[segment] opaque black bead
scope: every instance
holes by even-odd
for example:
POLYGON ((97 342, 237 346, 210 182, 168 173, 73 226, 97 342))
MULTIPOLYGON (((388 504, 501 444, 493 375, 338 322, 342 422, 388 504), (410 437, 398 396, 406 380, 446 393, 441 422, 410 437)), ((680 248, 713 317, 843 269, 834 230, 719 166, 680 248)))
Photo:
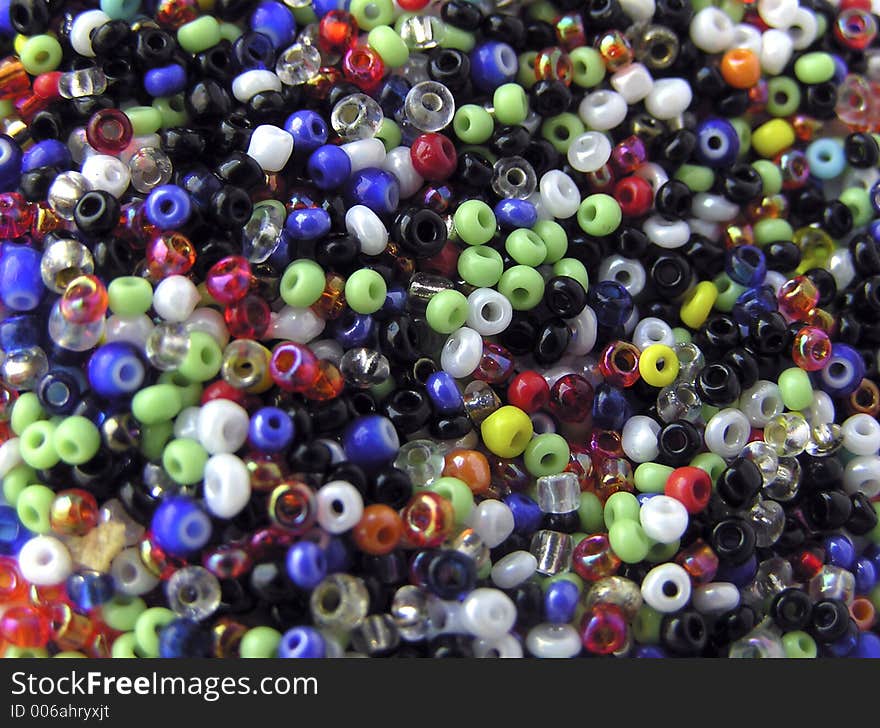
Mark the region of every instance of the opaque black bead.
POLYGON ((763 247, 767 269, 785 273, 789 273, 795 270, 801 262, 802 255, 800 250, 796 244, 790 241, 775 241, 763 247))
POLYGON ((754 385, 760 377, 760 369, 759 364, 755 357, 745 348, 740 347, 727 351, 722 357, 721 362, 729 367, 734 373, 740 384, 741 389, 747 389, 754 385))
POLYGON ((848 246, 854 266, 858 274, 862 276, 871 276, 880 274, 880 244, 871 236, 866 233, 856 234, 849 242, 848 246))
POLYGON ((249 195, 244 189, 233 185, 226 185, 212 196, 208 210, 212 220, 220 227, 227 230, 236 230, 244 227, 250 218, 253 210, 253 205, 249 195))
POLYGON ((658 447, 661 460, 672 467, 678 467, 687 464, 699 451, 702 445, 702 435, 695 425, 685 420, 678 420, 665 425, 658 434, 658 447))
POLYGON ((824 196, 821 189, 816 186, 808 184, 808 185, 799 190, 794 191, 790 196, 790 213, 793 219, 800 221, 804 223, 818 221, 826 204, 824 196))
MULTIPOLYGON (((557 44, 557 34, 554 26, 546 22, 538 20, 526 21, 526 45, 530 48, 545 48, 557 44)), ((580 6, 580 0, 558 0, 554 6, 562 10, 564 6, 570 5, 572 10, 580 6)))
POLYGON ((702 369, 695 382, 696 389, 702 401, 717 407, 722 407, 730 405, 739 398, 741 391, 741 385, 730 367, 720 362, 712 362, 702 369))
POLYGON ((834 200, 827 203, 822 212, 821 219, 822 228, 833 238, 838 239, 845 237, 853 228, 853 218, 852 213, 849 208, 845 204, 838 200, 834 200))
POLYGON ((61 170, 56 167, 39 167, 23 173, 19 181, 19 190, 29 202, 38 202, 45 199, 49 188, 61 170))
POLYGON ((326 270, 331 270, 337 272, 347 272, 357 264, 361 249, 360 241, 356 237, 349 235, 333 235, 318 241, 314 248, 314 258, 326 270))
POLYGON ((533 354, 536 363, 542 366, 548 366, 557 362, 562 358, 571 340, 571 330, 562 318, 555 317, 542 324, 538 331, 533 354))
POLYGON ((460 186, 477 190, 487 190, 492 182, 494 171, 492 164, 483 156, 475 151, 469 150, 459 154, 457 165, 456 180, 460 186))
POLYGON ((522 355, 533 351, 538 335, 538 326, 536 321, 526 314, 515 313, 510 325, 498 337, 499 342, 515 355, 522 355))
POLYGON ((748 343, 753 350, 760 354, 777 354, 785 350, 790 346, 791 339, 786 320, 778 311, 763 312, 752 319, 749 325, 748 343))
POLYGON ((666 182, 659 187, 655 196, 655 210, 666 219, 673 220, 682 219, 690 215, 693 196, 688 186, 679 180, 672 179, 666 182))
POLYGON ((726 518, 717 523, 712 529, 709 538, 710 545, 720 560, 734 566, 744 563, 754 554, 756 543, 756 536, 752 525, 741 518, 726 518))
POLYGON ((863 493, 856 493, 850 497, 852 506, 851 513, 845 523, 846 530, 852 534, 858 536, 862 536, 871 532, 878 525, 878 516, 872 505, 871 500, 863 493))
POLYGON ((611 237, 611 245, 615 251, 627 258, 634 259, 641 259, 646 253, 650 242, 647 236, 641 229, 631 226, 620 226, 611 237))
POLYGON ((434 659, 467 658, 474 657, 472 642, 474 641, 472 637, 459 634, 445 634, 431 640, 428 644, 427 651, 427 657, 434 659))
POLYGON ((573 98, 572 92, 562 81, 551 79, 541 79, 529 91, 529 102, 532 109, 537 113, 545 117, 556 116, 568 110, 571 105, 573 98))
POLYGON ((824 531, 836 529, 842 527, 851 516, 853 509, 853 504, 849 496, 838 490, 818 490, 806 495, 802 504, 803 513, 810 527, 817 531, 824 531))
POLYGON ((844 150, 848 163, 852 166, 858 168, 869 168, 877 166, 880 156, 880 146, 871 134, 864 132, 856 132, 847 136, 844 141, 844 150))
POLYGON ((837 86, 832 80, 823 83, 806 86, 801 101, 801 109, 806 113, 820 119, 832 119, 835 115, 835 108, 837 101, 837 86))
POLYGON ((399 469, 389 466, 375 474, 367 486, 366 496, 370 502, 384 504, 396 510, 402 508, 411 498, 413 491, 412 483, 408 475, 399 469))
POLYGON ((517 607, 517 620, 516 624, 519 629, 533 626, 543 621, 543 591, 536 581, 528 580, 507 593, 517 607))
POLYGON ((380 336, 380 342, 382 346, 382 351, 391 359, 402 362, 414 362, 422 356, 421 343, 422 336, 415 320, 407 316, 395 316, 383 324, 380 336))
POLYGON ((120 213, 120 204, 114 196, 103 190, 92 190, 85 193, 79 200, 74 210, 74 220, 78 230, 88 237, 95 237, 109 233, 118 225, 120 213))
POLYGON ((453 549, 436 550, 429 561, 427 572, 427 586, 430 591, 442 599, 454 599, 473 590, 477 580, 476 567, 473 558, 453 549))
POLYGON ((692 76, 692 88, 694 93, 708 98, 719 99, 729 88, 722 75, 720 69, 717 65, 705 65, 695 70, 692 76))
POLYGON ((293 449, 288 455, 287 461, 294 473, 307 473, 316 474, 322 482, 325 474, 332 464, 333 455, 325 444, 315 441, 304 443, 293 449))
POLYGON ((325 402, 311 403, 309 410, 313 421, 313 425, 316 433, 323 434, 339 431, 350 419, 350 412, 346 399, 341 396, 325 402))
POLYGON ((586 27, 600 29, 623 28, 629 25, 627 16, 617 0, 587 0, 582 14, 586 27))
POLYGON ((561 155, 555 149, 550 142, 544 139, 532 139, 522 154, 523 158, 527 160, 533 167, 538 178, 548 171, 559 168, 561 161, 561 155))
MULTIPOLYGON (((753 607, 742 603, 738 607, 723 614, 715 620, 710 638, 711 643, 717 647, 722 648, 743 637, 753 630, 762 619, 753 607)), ((726 650, 722 650, 722 654, 726 657, 726 650)))
POLYGON ((219 18, 228 22, 233 22, 239 19, 252 10, 253 6, 250 0, 217 0, 211 12, 219 18))
POLYGON ((505 42, 513 47, 517 51, 523 50, 525 46, 526 34, 525 24, 517 15, 502 13, 491 13, 484 18, 480 27, 484 38, 505 42))
POLYGON ((233 151, 216 166, 216 174, 226 183, 248 190, 252 189, 264 181, 264 173, 257 160, 242 151, 233 151))
POLYGON ((785 632, 803 630, 811 621, 813 604, 809 596, 800 589, 789 587, 777 593, 771 601, 769 614, 779 628, 785 632))
POLYGON ((445 85, 454 93, 466 87, 469 82, 471 65, 469 57, 461 51, 456 49, 438 48, 430 53, 427 70, 429 77, 445 85))
POLYGON ((657 0, 655 13, 653 19, 654 23, 665 25, 673 28, 682 29, 687 28, 693 16, 694 12, 690 0, 657 0))
POLYGON ((807 630, 818 642, 825 644, 834 642, 844 636, 848 631, 851 617, 848 608, 843 601, 835 599, 823 599, 816 602, 813 606, 811 617, 807 630))
POLYGON ((695 334, 693 338, 694 343, 708 356, 718 355, 735 347, 741 342, 740 330, 733 318, 726 314, 714 314, 709 317, 695 334))
POLYGON ((583 311, 587 303, 587 293, 581 284, 576 280, 568 276, 556 276, 546 281, 543 300, 547 308, 555 315, 565 319, 573 318, 583 311))
MULTIPOLYGON (((211 137, 210 151, 216 156, 227 155, 234 152, 243 153, 248 147, 253 130, 253 124, 244 114, 234 113, 218 122, 211 137)), ((234 158, 230 157, 223 161, 217 170, 221 177, 232 183, 240 186, 249 187, 231 179, 227 179, 221 171, 222 165, 229 165, 234 158)))
POLYGON ((803 488, 813 490, 826 490, 839 488, 843 485, 844 466, 837 457, 832 456, 826 457, 813 457, 802 455, 798 458, 801 466, 801 484, 803 488))
POLYGON ((674 167, 688 161, 696 148, 697 140, 695 132, 689 129, 679 129, 666 136, 659 139, 656 144, 656 150, 661 161, 666 162, 674 167))
POLYGON ((224 87, 214 79, 207 78, 197 81, 185 94, 185 105, 190 118, 201 123, 208 124, 218 121, 228 116, 232 109, 232 99, 224 87))
POLYGON ((298 590, 287 574, 286 568, 283 562, 268 561, 256 565, 251 572, 249 583, 249 589, 256 598, 269 604, 274 604, 291 600, 295 602, 298 590))
POLYGON ((828 270, 821 268, 812 268, 804 273, 815 285, 818 291, 819 295, 818 307, 824 308, 830 305, 835 299, 837 295, 837 287, 836 282, 833 276, 828 270))
POLYGON ((763 484, 761 472, 753 462, 744 458, 737 458, 723 471, 716 482, 716 493, 731 508, 740 509, 752 503, 759 492, 763 484))
POLYGON ((570 534, 577 532, 581 529, 580 520, 577 511, 573 511, 568 513, 550 513, 544 514, 541 524, 541 528, 570 534))
POLYGON ((32 140, 36 142, 46 139, 60 139, 63 133, 64 128, 64 124, 60 114, 50 109, 45 109, 36 113, 29 124, 28 129, 32 140))
POLYGON ((517 125, 511 125, 507 126, 502 126, 496 129, 489 141, 489 148, 495 153, 501 156, 519 156, 525 150, 529 143, 531 138, 528 131, 525 127, 517 125))
POLYGON ((661 644, 668 652, 685 657, 700 655, 705 648, 708 640, 708 629, 705 618, 695 610, 690 609, 666 615, 661 622, 660 636, 661 644))
POLYGON ((430 403, 425 393, 414 389, 402 389, 394 392, 385 401, 382 408, 384 413, 399 432, 405 435, 414 432, 424 426, 432 414, 430 403))
POLYGON ((692 234, 688 242, 680 249, 695 271, 703 278, 713 278, 724 271, 725 261, 725 246, 720 240, 711 239, 699 234, 692 234))
POLYGON ((204 133, 197 130, 180 127, 173 127, 160 131, 161 148, 175 162, 179 162, 201 159, 206 151, 207 142, 204 133))
POLYGON ((756 198, 763 192, 763 181, 755 167, 748 163, 738 162, 728 168, 722 170, 719 175, 719 184, 721 193, 734 204, 742 205, 756 198))
POLYGON ((408 207, 398 214, 395 219, 390 232, 392 239, 399 243, 407 252, 417 258, 425 258, 434 256, 441 251, 447 240, 447 227, 442 217, 432 210, 426 208, 408 207))
POLYGON ((136 58, 141 66, 146 69, 167 64, 175 54, 177 46, 175 39, 166 31, 153 27, 145 27, 137 31, 134 45, 136 58))
POLYGON ((98 58, 105 58, 112 53, 118 57, 124 57, 130 54, 133 36, 129 23, 122 20, 112 20, 91 31, 90 39, 93 50, 98 58))
POLYGON ((440 15, 443 21, 457 28, 467 31, 474 31, 479 28, 483 20, 483 14, 479 7, 474 3, 463 0, 450 0, 441 7, 440 15))
POLYGON ((684 294, 690 286, 692 275, 691 266, 684 257, 675 253, 666 253, 659 256, 650 267, 649 274, 650 280, 659 297, 665 299, 674 299, 684 294))
POLYGON ((194 59, 194 64, 200 76, 207 77, 220 81, 221 83, 228 82, 237 75, 240 69, 232 51, 232 47, 228 40, 223 40, 214 46, 197 54, 194 59))
POLYGON ((48 30, 50 18, 50 6, 47 0, 11 0, 8 7, 9 21, 17 33, 27 36, 43 34, 48 30))

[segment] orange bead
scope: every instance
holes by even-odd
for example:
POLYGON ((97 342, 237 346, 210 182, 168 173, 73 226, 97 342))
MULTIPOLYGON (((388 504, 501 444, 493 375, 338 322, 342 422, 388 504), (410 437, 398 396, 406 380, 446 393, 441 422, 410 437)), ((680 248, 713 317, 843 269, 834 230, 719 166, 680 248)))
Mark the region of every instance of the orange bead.
POLYGON ((20 573, 18 567, 18 563, 16 558, 7 556, 0 556, 0 603, 8 605, 24 599, 28 591, 28 585, 20 573))
POLYGON ((392 551, 399 543, 403 534, 403 523, 397 512, 385 504, 374 504, 365 508, 361 519, 354 527, 352 534, 355 543, 360 550, 371 555, 383 555, 392 551))
POLYGON ((491 484, 491 471, 487 458, 480 452, 474 450, 456 449, 446 455, 443 475, 457 478, 466 483, 473 493, 481 495, 487 492, 491 484))
POLYGON ((870 600, 864 597, 860 597, 853 600, 850 606, 850 613, 860 630, 865 631, 869 630, 874 624, 876 620, 876 615, 875 608, 870 600))
POLYGON ((761 77, 761 69, 760 62, 755 53, 748 49, 742 48, 736 48, 727 51, 722 58, 720 68, 724 80, 731 86, 738 89, 749 89, 756 85, 761 77))

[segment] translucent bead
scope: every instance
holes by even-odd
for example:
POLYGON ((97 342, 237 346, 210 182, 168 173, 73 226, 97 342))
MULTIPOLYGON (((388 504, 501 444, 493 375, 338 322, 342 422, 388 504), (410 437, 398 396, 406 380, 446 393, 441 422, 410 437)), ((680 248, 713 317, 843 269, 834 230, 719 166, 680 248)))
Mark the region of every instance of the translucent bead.
POLYGON ((393 462, 393 466, 407 474, 414 486, 424 488, 441 476, 445 465, 445 456, 442 448, 433 440, 413 440, 402 445, 393 462))
POLYGON ((782 641, 778 634, 768 627, 759 626, 743 637, 731 643, 728 650, 728 657, 733 659, 782 658, 786 656, 782 641))
POLYGON ((808 592, 814 600, 827 599, 840 599, 848 604, 852 602, 855 595, 855 577, 851 572, 843 568, 829 564, 825 564, 816 576, 811 579, 808 584, 808 592))
POLYGON ((657 414, 664 423, 668 423, 683 419, 694 423, 701 417, 702 409, 702 403, 694 385, 688 382, 677 381, 661 390, 658 395, 657 402, 657 414))
POLYGON ((537 560, 537 572, 544 575, 551 575, 570 569, 573 547, 571 535, 551 530, 539 530, 534 535, 531 542, 530 551, 537 560))
POLYGON ((755 577, 741 592, 742 597, 745 602, 753 605, 756 609, 763 611, 766 604, 778 593, 789 587, 794 585, 793 571, 791 563, 787 559, 780 557, 772 557, 761 562, 757 568, 755 577))
POLYGON ((371 138, 375 137, 384 119, 382 109, 375 100, 364 94, 356 93, 344 97, 334 106, 330 119, 333 129, 346 141, 371 138))
POLYGON ((533 167, 527 160, 518 156, 500 158, 493 166, 492 189, 500 198, 508 198, 525 199, 537 190, 537 177, 533 167))
POLYGON ((55 241, 44 250, 40 265, 41 278, 45 286, 52 291, 59 294, 63 293, 72 280, 82 275, 89 275, 94 273, 94 259, 91 252, 78 241, 70 239, 63 239, 55 241))
POLYGON ((156 325, 147 338, 145 350, 148 359, 153 366, 162 371, 174 370, 180 367, 190 350, 190 338, 189 333, 183 323, 166 321, 156 325))
POLYGON ((501 406, 501 401, 497 394, 487 382, 480 380, 476 380, 469 383, 462 392, 462 403, 466 413, 473 424, 479 425, 501 406))
POLYGON ((256 206, 250 219, 243 229, 242 240, 242 255, 252 263, 263 263, 273 254, 280 244, 286 216, 283 206, 272 204, 265 204, 256 206))
POLYGON ((390 366, 386 357, 376 350, 362 347, 358 347, 345 352, 340 361, 339 368, 347 383, 362 389, 368 388, 384 382, 390 376, 390 366))
POLYGON ((165 590, 169 608, 180 616, 198 621, 207 618, 216 611, 220 604, 221 598, 220 584, 216 576, 206 569, 200 566, 189 566, 182 569, 177 570, 166 583, 165 590))
POLYGON ((81 173, 73 171, 66 171, 57 175, 50 186, 47 195, 47 201, 51 209, 60 217, 66 220, 73 220, 76 206, 80 198, 91 189, 89 182, 81 173))
POLYGON ((808 454, 815 457, 824 457, 835 453, 845 446, 843 428, 839 425, 835 423, 818 423, 811 426, 810 433, 810 439, 805 449, 808 454))
POLYGON ((172 179, 173 167, 170 159, 166 153, 157 147, 147 147, 139 150, 132 155, 128 161, 131 185, 140 193, 147 194, 155 188, 168 183, 172 179))
POLYGON ((635 620, 637 614, 643 605, 643 598, 638 585, 630 579, 615 575, 602 578, 596 581, 591 585, 584 598, 584 607, 588 611, 598 604, 613 604, 620 608, 629 621, 635 620))
POLYGON ((580 503, 580 487, 578 479, 574 473, 566 472, 554 475, 540 476, 537 481, 537 502, 543 513, 569 513, 576 510, 580 503))
POLYGON ((449 125, 455 113, 456 107, 453 95, 445 85, 434 81, 424 81, 413 86, 408 92, 404 101, 404 119, 415 128, 424 132, 438 132, 449 125))
POLYGON ((438 17, 422 15, 411 15, 402 22, 399 29, 399 35, 409 48, 413 50, 429 50, 438 46, 444 40, 446 33, 445 25, 438 17))
POLYGON ((52 308, 49 318, 48 329, 51 340, 61 347, 73 351, 86 351, 95 347, 105 333, 105 319, 101 318, 91 323, 83 324, 77 324, 67 321, 62 313, 60 300, 52 308))
POLYGON ((745 520, 751 524, 755 532, 758 548, 768 548, 778 541, 784 530, 786 517, 782 506, 774 500, 766 500, 759 498, 752 508, 742 514, 745 520))
POLYGON ((320 52, 317 47, 300 42, 292 45, 283 51, 278 57, 275 68, 275 73, 283 84, 293 86, 304 84, 316 76, 322 65, 320 52))
POLYGON ((810 426, 800 414, 794 413, 784 413, 772 418, 766 425, 764 429, 764 441, 770 444, 780 456, 796 456, 802 453, 810 440, 810 426))
POLYGON ((61 74, 58 80, 58 90, 60 97, 69 99, 90 96, 102 95, 107 88, 107 79, 103 71, 97 66, 90 67, 61 74))
POLYGON ((310 610, 315 626, 345 631, 350 630, 362 621, 368 612, 370 603, 370 595, 363 581, 359 578, 343 573, 336 573, 327 577, 318 584, 312 592, 310 600, 310 610))
POLYGON ((424 591, 413 585, 405 585, 396 590, 389 611, 396 624, 401 637, 408 641, 419 641, 427 636, 429 628, 427 595, 424 591))
POLYGON ((761 474, 763 483, 765 486, 775 478, 779 467, 779 458, 774 448, 769 443, 758 441, 754 441, 747 444, 741 451, 740 456, 754 463, 758 468, 761 474))
POLYGON ((537 80, 559 80, 567 86, 571 85, 573 74, 573 64, 570 57, 561 47, 548 47, 539 52, 536 56, 534 62, 535 76, 537 80))
POLYGON ((690 382, 694 382, 697 376, 705 366, 705 358, 701 350, 695 344, 688 342, 684 342, 675 345, 674 349, 679 361, 679 372, 678 376, 679 380, 690 382))

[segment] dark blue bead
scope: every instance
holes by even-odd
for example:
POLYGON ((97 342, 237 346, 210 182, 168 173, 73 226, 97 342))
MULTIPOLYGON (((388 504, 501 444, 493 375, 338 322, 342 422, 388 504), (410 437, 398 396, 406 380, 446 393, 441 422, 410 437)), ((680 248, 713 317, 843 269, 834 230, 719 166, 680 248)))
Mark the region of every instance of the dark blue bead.
POLYGON ((878 579, 877 572, 873 561, 866 557, 861 557, 856 560, 853 570, 855 578, 855 589, 857 594, 869 594, 877 584, 878 579))
POLYGON ((441 370, 429 375, 426 381, 426 390, 436 412, 445 414, 458 412, 464 407, 461 393, 455 379, 445 371, 441 370))
POLYGON ((845 536, 841 535, 828 537, 824 541, 824 546, 826 557, 826 563, 848 570, 853 564, 856 553, 855 548, 851 540, 845 536))
POLYGON ((27 245, 6 243, 0 252, 0 298, 7 307, 19 311, 28 311, 36 308, 45 292, 40 271, 41 254, 27 245))
POLYGON ((510 230, 518 228, 532 228, 537 222, 537 211, 533 203, 527 200, 511 198, 501 199, 495 206, 494 211, 498 225, 505 230, 510 230))
POLYGON ((33 145, 24 152, 21 161, 21 171, 26 172, 43 167, 56 167, 64 170, 71 166, 72 160, 70 152, 66 144, 54 139, 45 139, 33 145))
POLYGON ((296 247, 295 241, 292 241, 286 233, 282 231, 278 245, 269 258, 269 263, 278 269, 283 270, 290 263, 293 257, 290 251, 296 247))
POLYGON ((849 629, 843 637, 832 643, 823 645, 823 653, 829 657, 838 658, 847 657, 856 650, 859 640, 859 631, 854 622, 850 621, 849 629))
POLYGON ((15 509, 7 505, 0 505, 0 555, 8 555, 15 553, 14 548, 17 543, 26 532, 26 530, 19 520, 15 509))
POLYGON ((292 545, 288 550, 286 558, 286 569, 291 580, 299 587, 306 590, 311 590, 321 581, 325 578, 328 573, 326 559, 323 551, 318 545, 311 541, 303 540, 292 545))
POLYGON ((572 581, 561 579, 550 584, 544 594, 544 613, 546 622, 561 624, 571 622, 574 617, 580 594, 578 587, 572 581))
POLYGON ((285 231, 292 240, 314 240, 326 236, 331 230, 331 219, 328 212, 321 208, 302 208, 291 211, 285 222, 285 231))
POLYGON ((211 633, 194 620, 186 618, 178 618, 161 627, 158 632, 159 640, 159 658, 202 658, 211 657, 213 650, 213 641, 211 633))
POLYGON ((603 429, 620 430, 631 415, 631 407, 622 391, 605 383, 600 383, 595 390, 592 411, 593 425, 603 429))
POLYGON ((872 237, 875 242, 880 243, 880 218, 870 223, 868 230, 869 233, 872 237))
POLYGON ((632 657, 645 659, 646 658, 667 658, 668 656, 661 647, 651 645, 640 645, 636 647, 632 657))
POLYGON ((296 23, 291 11, 282 3, 271 0, 259 4, 251 15, 250 26, 253 31, 262 33, 269 37, 275 48, 285 48, 295 41, 296 23))
POLYGON ((392 423, 388 418, 378 415, 371 415, 355 419, 345 430, 342 443, 346 455, 351 462, 362 467, 368 468, 384 465, 395 457, 400 447, 399 437, 392 423))
POLYGON ((332 336, 346 349, 366 345, 376 332, 375 320, 371 315, 357 314, 349 310, 333 322, 332 329, 332 336))
POLYGON ((351 559, 348 547, 343 539, 337 536, 328 539, 324 550, 328 573, 348 572, 351 564, 351 559))
POLYGON ((46 324, 34 315, 24 314, 12 316, 0 322, 0 349, 7 353, 40 345, 46 324))
POLYGON ((285 411, 275 407, 264 407, 253 414, 250 420, 249 429, 249 440, 256 449, 262 452, 277 452, 284 449, 290 445, 294 437, 294 427, 293 420, 285 411))
POLYGON ((165 66, 149 69, 144 76, 144 87, 148 94, 154 97, 165 97, 174 95, 186 89, 187 77, 185 68, 177 63, 165 66))
POLYGON ((732 165, 737 158, 740 147, 739 138, 734 127, 728 120, 720 118, 709 118, 698 125, 697 132, 697 143, 695 151, 695 156, 699 162, 711 167, 724 167, 732 165))
POLYGON ((501 42, 491 41, 478 46, 470 53, 471 71, 471 80, 477 89, 484 92, 491 92, 503 84, 511 82, 515 79, 518 69, 518 59, 515 51, 510 45, 501 42))
POLYGON ((16 188, 20 179, 22 170, 22 159, 23 155, 20 147, 16 142, 6 135, 0 135, 0 190, 8 191, 16 188))
POLYGON ((324 657, 326 645, 323 637, 319 631, 311 627, 299 626, 291 629, 284 633, 279 643, 277 657, 282 658, 318 659, 324 657))
POLYGON ((659 494, 660 493, 640 493, 636 496, 637 502, 638 500, 640 506, 644 505, 647 501, 659 494))
POLYGON ((617 282, 610 281, 600 281, 595 284, 591 284, 588 293, 588 301, 595 313, 597 321, 601 326, 610 327, 620 326, 626 322, 632 314, 634 306, 631 294, 624 286, 617 282))
POLYGON ((865 375, 866 369, 864 359, 857 350, 846 344, 837 342, 832 345, 831 356, 829 362, 825 368, 813 374, 814 381, 818 381, 820 388, 832 397, 845 397, 854 392, 865 375))
POLYGON ((732 315, 735 321, 742 326, 748 327, 751 322, 764 313, 778 310, 778 300, 773 288, 769 286, 762 286, 755 288, 749 288, 738 297, 732 309, 732 315))
POLYGON ((151 529, 157 544, 172 556, 185 556, 199 550, 209 541, 212 529, 210 519, 204 511, 190 498, 183 496, 172 496, 163 500, 154 513, 151 522, 151 529))
POLYGON ((861 632, 858 637, 858 641, 854 651, 849 656, 853 658, 872 659, 876 659, 880 658, 880 636, 870 632, 861 632))
POLYGON ((154 188, 150 193, 144 203, 144 211, 149 222, 161 230, 167 230, 178 229, 186 224, 192 212, 192 204, 189 194, 183 189, 177 185, 167 184, 154 188))
POLYGON ((351 175, 344 189, 346 201, 349 206, 364 205, 380 215, 389 215, 396 211, 400 198, 400 186, 396 176, 382 169, 369 167, 360 170, 351 175))
POLYGON ((179 183, 181 187, 187 191, 193 203, 200 207, 208 207, 213 196, 222 189, 223 184, 215 175, 205 168, 198 168, 181 176, 179 183))
MULTIPOLYGON (((318 148, 310 155, 307 165, 307 170, 310 178, 317 187, 322 190, 332 190, 341 187, 351 175, 351 163, 347 154, 339 147, 335 145, 325 145, 318 148)), ((294 145, 296 151, 296 141, 294 145)))
POLYGON ((728 276, 735 282, 747 287, 754 287, 763 282, 767 271, 765 255, 760 249, 752 245, 740 245, 729 250, 726 255, 725 270, 728 276))
POLYGON ((108 573, 101 573, 90 571, 84 571, 70 575, 66 582, 66 590, 69 597, 79 611, 87 612, 111 600, 115 592, 113 577, 108 573))
POLYGON ((260 69, 268 69, 274 71, 275 57, 275 49, 272 39, 264 33, 252 31, 244 33, 234 41, 232 51, 234 56, 243 70, 260 69))
POLYGON ((313 0, 312 4, 312 8, 316 15, 319 19, 333 10, 344 9, 349 4, 341 0, 313 0))
POLYGON ((53 366, 37 383, 35 391, 42 407, 51 415, 70 415, 79 403, 83 394, 87 389, 87 381, 81 370, 65 367, 53 366))
POLYGON ((388 118, 397 118, 402 111, 406 97, 412 87, 409 81, 402 76, 394 75, 386 78, 382 83, 377 96, 377 99, 384 114, 388 118))
POLYGON ((871 203, 874 212, 880 214, 880 181, 876 181, 872 186, 869 193, 869 196, 871 203))
POLYGON ((842 84, 845 78, 850 72, 846 62, 839 54, 831 54, 831 57, 834 63, 835 71, 832 80, 836 86, 842 84))
MULTIPOLYGON (((326 143, 328 138, 328 127, 323 118, 315 112, 310 110, 300 110, 290 115, 285 122, 283 128, 294 138, 294 153, 297 158, 304 158, 326 143)), ((332 144, 331 147, 340 151, 348 163, 348 157, 344 151, 332 144)), ((346 176, 350 173, 350 163, 349 161, 346 176)), ((320 164, 322 160, 318 159, 315 164, 320 164)))
POLYGON ((429 559, 426 577, 426 586, 433 594, 442 599, 457 599, 473 590, 477 579, 476 566, 474 561, 470 556, 453 549, 436 550, 429 559))
POLYGON ((136 347, 126 342, 118 341, 102 345, 92 353, 88 366, 88 376, 91 387, 97 394, 110 399, 131 396, 141 388, 147 371, 136 347))
POLYGON ((407 295, 406 291, 401 285, 392 285, 388 287, 385 300, 381 312, 385 316, 392 316, 400 314, 405 310, 407 295))
POLYGON ((753 554, 745 563, 734 566, 723 562, 719 565, 715 580, 730 582, 741 588, 751 582, 757 572, 757 559, 753 554))
POLYGON ((511 511, 514 519, 514 532, 519 534, 530 535, 539 529, 543 518, 543 513, 537 503, 525 494, 513 492, 504 497, 503 501, 511 511))

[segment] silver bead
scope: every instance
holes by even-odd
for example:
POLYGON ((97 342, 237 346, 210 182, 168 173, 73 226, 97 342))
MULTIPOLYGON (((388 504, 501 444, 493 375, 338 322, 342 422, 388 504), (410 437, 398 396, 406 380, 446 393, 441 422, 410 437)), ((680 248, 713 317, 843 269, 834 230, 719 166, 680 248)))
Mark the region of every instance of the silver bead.
POLYGON ((566 570, 570 567, 573 548, 572 539, 569 534, 548 530, 539 530, 533 536, 530 547, 530 551, 538 560, 537 572, 546 575, 553 575, 566 570))

